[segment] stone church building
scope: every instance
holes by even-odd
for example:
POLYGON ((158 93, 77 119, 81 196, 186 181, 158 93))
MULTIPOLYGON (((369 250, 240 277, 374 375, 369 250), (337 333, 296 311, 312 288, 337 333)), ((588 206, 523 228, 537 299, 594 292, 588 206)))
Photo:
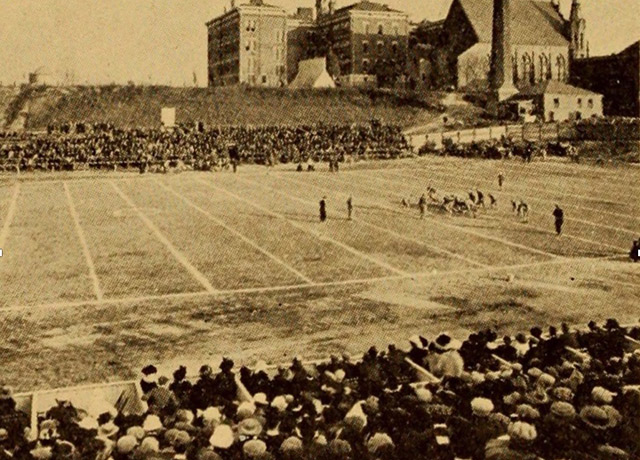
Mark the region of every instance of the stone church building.
MULTIPOLYGON (((566 20, 561 14, 557 3, 547 0, 510 0, 511 55, 513 72, 513 83, 518 87, 533 85, 548 80, 568 82, 571 60, 587 57, 588 47, 584 37, 586 24, 581 12, 580 0, 573 0, 570 18, 566 20)), ((452 85, 461 90, 474 91, 483 91, 487 89, 490 65, 493 17, 493 0, 453 0, 446 19, 438 25, 440 31, 431 34, 435 43, 427 43, 435 48, 445 50, 452 85)))

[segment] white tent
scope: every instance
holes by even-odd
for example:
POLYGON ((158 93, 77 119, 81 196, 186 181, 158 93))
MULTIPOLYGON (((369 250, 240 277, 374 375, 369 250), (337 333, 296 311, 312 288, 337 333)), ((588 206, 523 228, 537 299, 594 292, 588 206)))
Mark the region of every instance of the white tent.
POLYGON ((289 87, 293 89, 312 88, 335 88, 336 86, 334 81, 326 69, 326 58, 317 58, 313 59, 305 60, 299 62, 298 74, 294 80, 290 83, 289 87))

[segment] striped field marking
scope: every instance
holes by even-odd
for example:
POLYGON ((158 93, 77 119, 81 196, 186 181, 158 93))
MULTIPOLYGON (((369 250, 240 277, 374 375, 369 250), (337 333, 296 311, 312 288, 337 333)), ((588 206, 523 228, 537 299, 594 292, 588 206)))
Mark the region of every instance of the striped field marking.
MULTIPOLYGON (((452 270, 440 272, 436 271, 408 274, 345 280, 307 284, 302 284, 222 290, 213 292, 206 291, 118 298, 106 298, 101 301, 91 300, 63 302, 57 302, 45 304, 12 306, 0 308, 0 313, 7 312, 34 311, 52 309, 60 309, 112 305, 124 305, 143 302, 183 299, 215 298, 243 294, 255 294, 275 292, 285 292, 302 291, 312 289, 375 284, 393 281, 412 280, 435 278, 445 279, 451 277, 475 274, 487 274, 505 271, 513 271, 546 266, 592 263, 599 261, 612 260, 613 256, 598 258, 557 259, 523 264, 500 266, 492 266, 484 268, 452 270)), ((631 283, 622 284, 634 288, 638 286, 631 283)), ((552 290, 564 290, 563 286, 552 290)))
MULTIPOLYGON (((465 228, 443 222, 437 219, 433 219, 429 222, 442 227, 443 227, 478 237, 484 239, 500 243, 504 245, 522 249, 529 252, 538 254, 553 258, 562 258, 561 256, 507 240, 501 238, 488 235, 465 228)), ((331 193, 332 190, 315 184, 305 183, 293 178, 283 175, 279 176, 291 181, 293 181, 322 190, 325 193, 331 193)), ((367 200, 368 203, 374 204, 378 207, 393 212, 398 212, 398 210, 381 204, 381 203, 375 201, 367 200)), ((365 187, 374 190, 370 187, 367 187, 360 184, 356 185, 361 189, 365 187)), ((332 177, 327 179, 335 181, 332 177)), ((393 195, 401 196, 398 193, 393 195)), ((344 186, 344 184, 339 185, 344 186)))
MULTIPOLYGON (((623 251, 626 249, 617 246, 602 242, 596 241, 573 235, 563 233, 563 237, 603 247, 607 247, 619 251, 623 251)), ((393 184, 397 186, 402 185, 396 180, 382 178, 377 176, 367 175, 368 178, 393 184)), ((393 175, 402 179, 407 179, 409 178, 419 180, 420 178, 410 174, 410 177, 391 173, 393 175)), ((551 234, 548 230, 529 224, 529 227, 543 232, 551 234)), ((510 224, 514 223, 509 221, 504 218, 498 218, 499 220, 504 221, 510 224)), ((401 194, 390 192, 399 197, 404 197, 401 194)), ((569 220, 576 220, 574 219, 566 219, 569 220)), ((596 224, 590 223, 593 225, 598 225, 596 224)))
MULTIPOLYGON (((464 261, 474 266, 481 267, 490 267, 488 265, 466 257, 451 251, 426 243, 423 241, 399 233, 390 229, 385 228, 358 218, 353 218, 353 220, 371 228, 375 229, 380 232, 386 233, 403 240, 412 242, 419 245, 430 249, 438 253, 445 254, 453 258, 464 261)), ((306 205, 313 205, 314 202, 281 192, 273 187, 257 182, 244 179, 245 181, 261 187, 266 188, 286 198, 300 202, 306 205)))
MULTIPOLYGON (((562 190, 536 187, 528 184, 523 185, 529 189, 545 193, 555 193, 578 199, 585 201, 594 201, 594 198, 588 196, 575 194, 562 190)), ((636 220, 640 220, 639 217, 634 216, 611 211, 581 206, 582 208, 599 212, 619 217, 636 220)), ((429 166, 429 170, 422 169, 422 171, 427 172, 431 171, 435 174, 451 175, 450 173, 446 173, 437 167, 429 166)), ((405 168, 389 168, 384 170, 413 171, 405 168)), ((477 178, 477 180, 484 180, 488 182, 492 182, 484 178, 477 178)), ((476 178, 477 173, 473 173, 470 177, 476 178)), ((532 182, 548 185, 536 180, 532 182)), ((604 197, 608 199, 616 199, 612 197, 604 197)))
POLYGON ((65 193, 70 213, 73 220, 76 231, 89 271, 89 274, 92 281, 94 292, 98 301, 102 301, 104 296, 100 284, 95 268, 95 267, 79 218, 67 183, 63 181, 63 186, 65 193))
POLYGON ((113 181, 109 181, 109 182, 118 195, 126 202, 131 209, 135 211, 138 216, 160 242, 164 244, 165 246, 178 262, 205 288, 206 292, 212 294, 218 291, 213 287, 205 276, 196 268, 190 263, 186 256, 181 253, 161 232, 158 228, 113 181))
POLYGON ((188 206, 200 213, 209 219, 230 232, 245 243, 254 248, 301 279, 307 283, 312 285, 314 281, 275 255, 268 251, 258 244, 233 228, 228 225, 178 192, 157 180, 153 180, 156 184, 182 201, 188 206))
MULTIPOLYGON (((602 224, 582 219, 571 217, 564 220, 579 222, 588 225, 594 226, 625 233, 631 234, 635 236, 637 232, 624 228, 602 224)), ((567 203, 562 206, 564 206, 575 209, 583 209, 589 211, 603 213, 610 213, 609 211, 601 210, 584 206, 567 203)), ((434 179, 440 182, 446 182, 446 180, 442 178, 443 176, 447 177, 460 178, 453 174, 440 172, 435 175, 429 177, 430 180, 434 179)), ((527 201, 546 203, 551 203, 555 204, 559 201, 541 198, 527 197, 527 201)), ((390 171, 384 171, 388 174, 400 178, 407 178, 408 176, 390 171)), ((491 192, 492 194, 504 196, 509 193, 502 191, 493 191, 491 192)), ((472 177, 473 182, 480 182, 489 183, 490 181, 483 179, 479 179, 472 177)), ((419 178, 414 175, 409 174, 413 178, 419 178)), ((636 219, 632 216, 626 216, 632 219, 636 219)), ((622 215, 620 214, 614 213, 614 215, 622 215)))
POLYGON ((206 181, 196 179, 201 183, 211 188, 222 192, 232 197, 274 217, 278 218, 286 222, 292 226, 313 235, 320 240, 327 241, 359 257, 387 270, 392 273, 402 276, 408 276, 408 273, 369 255, 362 252, 352 247, 323 234, 309 229, 289 219, 283 215, 275 212, 262 206, 256 204, 238 195, 223 188, 218 187, 206 181))
POLYGON ((1 250, 6 242, 11 224, 15 215, 17 205, 17 201, 20 191, 20 183, 16 183, 14 187, 13 192, 8 210, 1 230, 0 231, 0 248, 1 250))

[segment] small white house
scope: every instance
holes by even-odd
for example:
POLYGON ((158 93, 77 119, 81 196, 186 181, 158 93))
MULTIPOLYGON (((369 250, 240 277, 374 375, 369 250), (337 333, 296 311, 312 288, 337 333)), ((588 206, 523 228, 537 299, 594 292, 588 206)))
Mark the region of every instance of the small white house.
POLYGON ((532 100, 534 107, 533 111, 540 121, 548 122, 584 119, 594 117, 599 117, 603 115, 603 96, 599 94, 564 83, 552 80, 548 80, 529 87, 524 88, 513 98, 520 100, 532 100))

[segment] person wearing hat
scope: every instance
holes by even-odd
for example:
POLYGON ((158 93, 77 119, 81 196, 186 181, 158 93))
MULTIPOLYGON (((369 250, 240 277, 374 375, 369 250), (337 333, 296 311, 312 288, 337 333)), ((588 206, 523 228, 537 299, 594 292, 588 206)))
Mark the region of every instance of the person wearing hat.
POLYGON ((234 436, 233 431, 230 426, 223 424, 217 426, 214 431, 209 441, 211 445, 214 449, 227 449, 233 445, 234 441, 234 436))
POLYGON ((447 333, 442 333, 437 337, 435 341, 431 343, 429 349, 430 353, 426 359, 429 369, 435 376, 440 378, 447 377, 455 377, 460 378, 464 371, 464 362, 461 355, 458 351, 461 344, 453 339, 447 333))
POLYGON ((143 394, 147 394, 154 388, 157 386, 157 368, 153 365, 147 365, 141 370, 142 376, 140 382, 140 386, 143 394))
POLYGON ((246 457, 252 459, 259 458, 267 452, 267 445, 261 440, 255 439, 247 441, 243 444, 243 452, 246 457))
POLYGON ((249 438, 256 437, 260 435, 263 430, 263 426, 256 418, 250 417, 244 419, 238 424, 237 428, 237 432, 239 436, 243 436, 249 438))
POLYGON ((169 386, 169 390, 171 390, 179 402, 179 407, 189 407, 190 399, 190 395, 193 385, 186 379, 187 375, 187 370, 185 366, 180 366, 177 370, 173 372, 173 380, 169 386))
POLYGON ((148 412, 152 414, 156 414, 162 417, 174 414, 178 407, 178 400, 172 391, 168 387, 169 382, 168 378, 164 376, 160 376, 157 381, 157 385, 144 395, 142 399, 148 403, 148 412))
POLYGON ((126 458, 132 454, 136 448, 138 444, 138 439, 131 435, 126 435, 117 440, 116 445, 116 452, 126 458))

